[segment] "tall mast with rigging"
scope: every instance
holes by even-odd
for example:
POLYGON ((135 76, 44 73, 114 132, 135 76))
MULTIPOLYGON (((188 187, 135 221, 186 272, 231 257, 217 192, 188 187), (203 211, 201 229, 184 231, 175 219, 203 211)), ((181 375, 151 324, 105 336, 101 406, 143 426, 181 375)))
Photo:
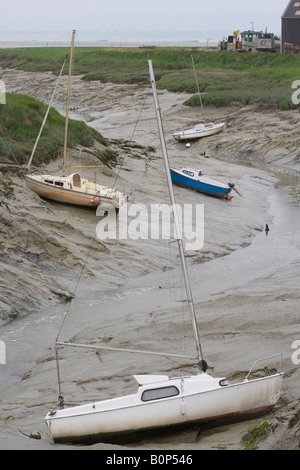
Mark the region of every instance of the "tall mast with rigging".
POLYGON ((65 176, 66 172, 66 163, 67 143, 68 123, 69 104, 70 92, 72 69, 73 54, 74 46, 75 34, 76 30, 73 30, 72 35, 71 49, 70 56, 69 68, 68 83, 67 97, 66 108, 65 128, 64 139, 64 149, 63 170, 63 176, 65 176))
POLYGON ((149 67, 150 77, 152 88, 155 108, 163 155, 166 174, 169 193, 170 198, 173 209, 175 230, 179 251, 187 298, 191 319, 199 362, 204 372, 206 371, 207 365, 203 358, 203 355, 199 337, 192 295, 184 253, 184 249, 183 244, 176 207, 175 198, 173 190, 170 172, 168 156, 165 141, 160 111, 153 68, 151 59, 148 61, 149 67))
POLYGON ((191 57, 195 77, 195 79, 196 83, 199 97, 199 99, 201 107, 202 114, 204 122, 205 122, 205 116, 203 106, 201 95, 199 87, 198 77, 197 76, 194 61, 192 54, 191 57))

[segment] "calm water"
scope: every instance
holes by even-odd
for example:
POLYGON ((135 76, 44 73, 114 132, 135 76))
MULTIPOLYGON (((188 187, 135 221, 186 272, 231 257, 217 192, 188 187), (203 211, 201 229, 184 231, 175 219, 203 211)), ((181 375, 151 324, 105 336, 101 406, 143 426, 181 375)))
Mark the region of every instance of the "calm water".
MULTIPOLYGON (((149 45, 154 44, 158 46, 165 46, 216 47, 219 41, 233 32, 224 30, 218 31, 146 31, 95 30, 77 30, 76 47, 81 46, 99 46, 103 47, 110 46, 138 47, 145 44, 149 45)), ((69 46, 71 41, 71 31, 66 30, 44 31, 22 31, 0 31, 0 47, 17 47, 54 46, 69 46)))

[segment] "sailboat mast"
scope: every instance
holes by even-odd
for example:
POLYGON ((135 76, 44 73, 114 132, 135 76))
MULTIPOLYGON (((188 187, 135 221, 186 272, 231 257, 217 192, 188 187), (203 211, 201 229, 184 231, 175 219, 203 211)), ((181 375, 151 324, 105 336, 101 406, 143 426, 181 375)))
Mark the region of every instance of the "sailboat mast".
POLYGON ((199 96, 199 97, 203 119, 205 122, 205 118, 203 105, 200 91, 199 86, 198 78, 196 72, 193 56, 191 54, 191 58, 194 72, 197 88, 199 96))
POLYGON ((170 198, 173 209, 175 229, 176 233, 184 279, 187 298, 191 319, 198 357, 199 361, 202 365, 202 369, 205 371, 207 367, 206 363, 203 358, 202 350, 199 338, 198 330, 192 295, 189 280, 187 268, 184 253, 184 249, 183 244, 176 206, 175 198, 173 190, 170 172, 168 157, 160 112, 160 107, 159 105, 153 68, 151 59, 148 62, 154 102, 159 132, 163 155, 166 174, 169 193, 170 198))
POLYGON ((27 170, 29 171, 30 169, 34 154, 40 138, 43 129, 47 119, 52 103, 56 90, 58 83, 60 79, 66 62, 67 56, 66 56, 63 63, 60 73, 55 85, 45 116, 43 121, 37 138, 30 157, 29 161, 27 165, 27 170))
POLYGON ((70 94, 70 89, 72 70, 73 53, 74 45, 75 34, 76 30, 73 30, 72 35, 71 49, 69 66, 68 85, 67 93, 66 112, 65 124, 64 145, 64 149, 63 170, 63 176, 65 176, 66 166, 67 141, 68 125, 69 102, 70 94))

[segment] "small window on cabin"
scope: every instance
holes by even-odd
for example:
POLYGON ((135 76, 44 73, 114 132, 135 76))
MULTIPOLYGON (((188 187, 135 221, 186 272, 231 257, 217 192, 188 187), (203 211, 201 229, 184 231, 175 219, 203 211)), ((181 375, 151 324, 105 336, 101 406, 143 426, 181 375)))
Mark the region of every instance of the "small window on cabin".
POLYGON ((57 186, 63 187, 61 186, 63 186, 63 182, 56 181, 55 184, 57 186))
POLYGON ((184 170, 181 172, 189 176, 193 177, 194 175, 194 173, 186 170, 184 170))
POLYGON ((160 399, 167 398, 179 395, 179 390, 174 386, 167 386, 169 387, 164 387, 155 389, 151 389, 144 391, 142 395, 141 400, 145 402, 147 401, 156 400, 160 399))
POLYGON ((53 181, 51 180, 43 180, 47 183, 53 184, 53 181))

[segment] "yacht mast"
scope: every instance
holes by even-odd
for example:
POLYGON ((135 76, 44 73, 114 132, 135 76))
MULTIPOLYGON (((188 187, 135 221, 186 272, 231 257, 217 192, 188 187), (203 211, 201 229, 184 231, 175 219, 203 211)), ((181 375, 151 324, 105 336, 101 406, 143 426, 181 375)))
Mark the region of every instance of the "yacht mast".
POLYGON ((202 113, 204 122, 205 122, 205 117, 203 105, 200 91, 199 86, 198 78, 196 72, 193 56, 191 54, 191 58, 194 72, 197 88, 199 96, 199 97, 201 108, 202 113))
POLYGON ((76 30, 73 30, 72 35, 71 49, 69 66, 68 87, 67 93, 66 112, 65 124, 64 145, 64 149, 63 170, 63 176, 65 176, 66 172, 66 163, 67 143, 68 122, 69 103, 70 93, 71 76, 72 72, 72 68, 73 54, 74 44, 75 34, 76 30))
POLYGON ((176 204, 172 185, 168 157, 160 112, 160 107, 159 105, 153 68, 151 59, 148 62, 154 102, 156 114, 162 149, 167 180, 170 199, 173 208, 175 228, 181 263, 184 279, 187 298, 191 319, 198 357, 200 363, 203 371, 205 372, 207 368, 207 365, 203 358, 202 348, 200 343, 197 324, 192 295, 189 280, 187 268, 184 254, 184 250, 179 223, 178 216, 176 209, 176 204))

